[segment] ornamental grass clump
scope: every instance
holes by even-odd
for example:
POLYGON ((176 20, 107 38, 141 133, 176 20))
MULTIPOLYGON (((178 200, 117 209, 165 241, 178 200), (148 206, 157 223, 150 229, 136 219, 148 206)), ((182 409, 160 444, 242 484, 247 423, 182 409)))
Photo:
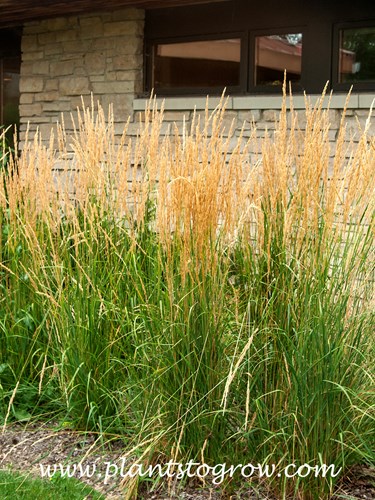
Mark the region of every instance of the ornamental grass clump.
MULTIPOLYGON (((255 124, 249 138, 224 127, 225 98, 216 109, 162 134, 163 111, 151 100, 136 137, 130 137, 127 124, 121 137, 115 136, 114 116, 93 105, 79 111, 73 135, 68 135, 62 123, 47 146, 38 135, 26 141, 19 157, 12 159, 0 179, 0 274, 1 422, 56 417, 77 427, 124 439, 125 452, 143 464, 195 461, 210 464, 275 464, 279 473, 267 479, 249 478, 246 483, 282 498, 328 498, 339 478, 309 476, 288 478, 281 473, 288 464, 317 466, 335 463, 336 469, 374 460, 374 367, 374 201, 375 147, 368 120, 357 141, 348 140, 344 116, 335 143, 330 143, 330 110, 323 107, 324 95, 314 105, 306 98, 306 124, 302 129, 284 88, 283 105, 273 131, 258 139, 255 124)), ((239 488, 243 477, 224 477, 222 488, 239 488)), ((125 485, 135 491, 138 479, 125 485)))

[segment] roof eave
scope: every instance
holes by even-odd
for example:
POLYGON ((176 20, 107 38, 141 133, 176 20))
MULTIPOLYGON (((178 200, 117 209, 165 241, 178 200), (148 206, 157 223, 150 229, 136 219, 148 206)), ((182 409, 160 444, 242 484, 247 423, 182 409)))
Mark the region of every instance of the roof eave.
POLYGON ((127 7, 136 7, 144 9, 186 6, 191 5, 207 3, 227 1, 228 0, 108 0, 104 3, 103 0, 56 0, 52 2, 49 0, 22 0, 0 0, 0 27, 20 26, 27 22, 41 19, 74 15, 90 12, 114 10, 127 7))

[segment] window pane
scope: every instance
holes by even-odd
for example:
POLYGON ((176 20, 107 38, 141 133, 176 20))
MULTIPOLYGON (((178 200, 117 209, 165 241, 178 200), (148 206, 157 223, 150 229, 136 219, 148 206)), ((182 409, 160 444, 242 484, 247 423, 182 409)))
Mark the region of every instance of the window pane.
POLYGON ((181 43, 159 44, 155 46, 153 80, 153 87, 158 88, 173 88, 218 87, 222 88, 240 85, 240 69, 241 39, 226 39, 222 40, 198 41, 181 43))
POLYGON ((279 85, 283 83, 284 77, 284 71, 286 70, 288 80, 298 82, 301 76, 302 44, 302 33, 295 33, 279 35, 259 36, 255 37, 255 85, 279 85))
POLYGON ((375 26, 369 28, 349 29, 341 30, 340 35, 339 75, 339 82, 368 82, 375 81, 375 26))
POLYGON ((0 124, 6 128, 10 127, 7 133, 8 140, 11 142, 13 138, 14 130, 14 125, 18 126, 19 122, 19 88, 20 66, 20 58, 14 57, 8 57, 4 58, 0 58, 0 124))
POLYGON ((2 76, 3 80, 2 85, 3 85, 2 120, 3 124, 7 126, 18 122, 19 118, 19 112, 18 108, 19 104, 19 84, 20 62, 18 58, 3 58, 3 72, 2 76))

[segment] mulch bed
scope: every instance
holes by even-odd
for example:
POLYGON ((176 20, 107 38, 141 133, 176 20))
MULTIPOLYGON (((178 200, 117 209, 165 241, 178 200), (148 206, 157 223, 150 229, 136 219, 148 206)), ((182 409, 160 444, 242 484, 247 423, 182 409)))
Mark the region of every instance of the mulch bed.
MULTIPOLYGON (((105 484, 103 479, 105 476, 106 462, 119 464, 123 453, 123 445, 121 441, 115 441, 104 446, 95 434, 83 434, 68 430, 59 430, 49 424, 44 426, 39 423, 25 426, 20 424, 9 425, 2 434, 0 429, 0 469, 8 469, 30 474, 41 477, 40 464, 44 465, 72 463, 77 463, 81 461, 83 466, 91 466, 95 463, 96 471, 92 478, 85 476, 82 480, 105 495, 106 499, 111 500, 123 498, 123 492, 121 488, 122 479, 120 475, 113 477, 105 484)), ((170 498, 185 500, 217 500, 221 499, 272 500, 269 495, 245 488, 231 497, 221 493, 217 486, 215 489, 197 485, 197 487, 190 486, 176 492, 166 491, 139 493, 138 498, 154 500, 166 500, 170 498)), ((332 500, 375 500, 375 468, 363 466, 357 466, 352 468, 340 483, 332 500)))

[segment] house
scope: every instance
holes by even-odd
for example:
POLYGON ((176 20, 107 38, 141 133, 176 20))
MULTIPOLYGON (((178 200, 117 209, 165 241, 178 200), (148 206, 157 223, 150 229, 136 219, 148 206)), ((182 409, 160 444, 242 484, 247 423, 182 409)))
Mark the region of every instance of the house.
POLYGON ((112 103, 119 133, 129 114, 135 122, 141 116, 147 99, 153 89, 158 97, 165 98, 165 120, 181 122, 184 116, 188 121, 193 109, 204 109, 207 94, 211 96, 209 105, 214 107, 225 86, 228 96, 228 117, 239 129, 244 119, 255 121, 259 129, 271 128, 274 115, 281 105, 281 84, 285 70, 293 88, 295 109, 301 109, 301 122, 303 127, 304 91, 313 96, 320 94, 327 81, 334 94, 330 106, 333 142, 348 89, 353 86, 347 112, 349 125, 354 131, 358 118, 363 124, 375 95, 375 2, 371 0, 317 0, 313 2, 265 0, 258 2, 246 0, 94 0, 0 0, 0 123, 7 125, 18 122, 22 141, 28 125, 32 132, 39 128, 43 136, 47 136, 62 113, 67 128, 71 127, 70 114, 83 101, 89 102, 91 94, 105 107, 112 103))

